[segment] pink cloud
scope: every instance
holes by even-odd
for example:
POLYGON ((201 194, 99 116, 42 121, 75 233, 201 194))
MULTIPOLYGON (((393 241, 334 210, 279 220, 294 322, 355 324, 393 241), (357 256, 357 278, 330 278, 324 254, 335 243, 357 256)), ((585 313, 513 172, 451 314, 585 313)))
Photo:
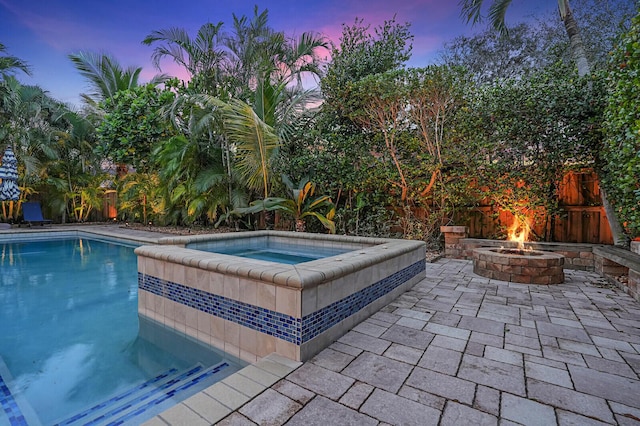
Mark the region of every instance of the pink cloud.
POLYGON ((161 64, 162 66, 162 71, 159 71, 149 63, 147 67, 146 65, 140 75, 141 81, 148 82, 155 76, 162 73, 175 77, 182 81, 186 82, 190 80, 190 76, 188 72, 182 67, 174 63, 175 62, 166 61, 161 64))

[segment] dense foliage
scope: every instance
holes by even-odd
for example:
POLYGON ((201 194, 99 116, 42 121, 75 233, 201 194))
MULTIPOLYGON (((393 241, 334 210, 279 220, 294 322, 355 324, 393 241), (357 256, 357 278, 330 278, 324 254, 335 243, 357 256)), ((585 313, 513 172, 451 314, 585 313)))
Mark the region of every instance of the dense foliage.
POLYGON ((97 135, 99 144, 96 148, 98 154, 118 164, 127 164, 132 166, 138 171, 143 172, 148 171, 151 151, 158 143, 171 137, 174 132, 170 124, 161 113, 161 108, 172 103, 176 95, 171 90, 160 90, 149 84, 124 90, 117 91, 113 96, 103 101, 102 109, 106 112, 97 130, 97 135))
MULTIPOLYGON (((567 170, 572 168, 593 167, 601 138, 599 123, 604 105, 604 89, 601 81, 590 77, 578 78, 576 70, 557 64, 540 71, 533 72, 520 79, 508 79, 500 83, 480 87, 469 102, 474 107, 465 110, 458 126, 460 136, 468 141, 467 152, 461 152, 459 156, 473 181, 475 189, 482 192, 481 197, 485 197, 502 210, 521 216, 542 207, 536 219, 545 223, 558 214, 557 189, 567 170)), ((553 235, 538 235, 550 240, 553 235)), ((548 232, 554 228, 545 226, 548 232)))
POLYGON ((610 93, 604 117, 604 124, 606 140, 604 154, 602 159, 606 173, 605 184, 615 207, 624 221, 627 229, 634 236, 640 235, 640 185, 639 181, 640 171, 640 14, 634 18, 632 27, 620 40, 611 57, 611 67, 608 80, 610 93))
MULTIPOLYGON (((8 55, 0 56, 0 138, 13 146, 19 158, 23 198, 40 194, 52 213, 62 220, 85 221, 98 216, 105 190, 118 189, 118 218, 163 224, 225 224, 237 227, 270 226, 277 211, 281 228, 415 238, 438 244, 440 224, 463 223, 470 209, 487 201, 500 210, 522 216, 534 212, 546 231, 537 238, 553 239, 553 219, 559 213, 557 187, 566 170, 593 167, 602 174, 614 204, 630 233, 640 233, 638 170, 638 20, 614 53, 609 80, 610 97, 605 117, 607 149, 602 151, 602 119, 607 97, 601 63, 618 31, 608 24, 612 19, 625 25, 626 9, 613 11, 603 5, 585 18, 584 7, 595 0, 575 0, 585 35, 587 55, 596 72, 579 78, 567 37, 572 20, 516 25, 503 35, 491 31, 456 39, 446 46, 442 64, 408 69, 413 39, 409 24, 389 20, 374 29, 359 18, 344 27, 338 43, 331 43, 311 32, 292 37, 269 26, 268 11, 256 8, 251 16, 234 16, 228 32, 223 22, 203 24, 193 36, 183 29, 173 27, 150 32, 143 42, 153 48, 152 59, 158 68, 168 59, 183 67, 191 79, 183 84, 162 74, 145 85, 138 84, 141 68, 123 69, 111 55, 80 52, 69 57, 91 86, 85 111, 77 112, 48 97, 40 88, 21 85, 12 74, 30 71, 26 63, 8 55), (305 87, 310 79, 318 82, 319 89, 305 87), (320 60, 329 50, 330 62, 320 60)), ((6 219, 19 217, 19 203, 3 211, 6 219)))

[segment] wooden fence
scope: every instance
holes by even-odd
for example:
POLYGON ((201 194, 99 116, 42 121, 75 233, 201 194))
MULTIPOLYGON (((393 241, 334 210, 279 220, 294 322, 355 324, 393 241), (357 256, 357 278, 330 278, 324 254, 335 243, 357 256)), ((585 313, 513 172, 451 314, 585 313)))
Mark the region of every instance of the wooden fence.
MULTIPOLYGON (((600 192, 597 176, 593 171, 583 171, 581 172, 569 172, 558 187, 559 204, 562 214, 549 219, 543 209, 529 212, 528 218, 532 224, 533 239, 561 242, 607 244, 612 244, 613 240, 610 228, 604 210, 601 205, 600 192)), ((514 218, 510 212, 502 211, 493 206, 487 205, 482 205, 473 209, 468 215, 469 236, 473 238, 494 238, 504 235, 504 230, 513 224, 514 218)))

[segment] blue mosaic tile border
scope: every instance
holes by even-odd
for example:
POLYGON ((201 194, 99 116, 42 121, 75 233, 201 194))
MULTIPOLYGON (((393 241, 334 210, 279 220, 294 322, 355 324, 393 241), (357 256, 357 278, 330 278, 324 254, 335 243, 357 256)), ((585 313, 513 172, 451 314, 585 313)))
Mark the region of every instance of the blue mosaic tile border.
POLYGON ((0 375, 0 405, 7 416, 9 421, 12 426, 20 426, 28 424, 25 418, 15 400, 8 387, 0 375))
POLYGON ((298 345, 301 345, 301 319, 267 309, 196 289, 155 277, 138 273, 138 282, 139 288, 157 295, 207 313, 298 345))
POLYGON ((416 276, 426 270, 426 263, 423 259, 377 282, 370 286, 302 318, 297 318, 253 305, 206 292, 152 276, 138 273, 138 284, 140 289, 199 310, 298 345, 310 340, 416 276))
POLYGON ((302 322, 302 341, 305 342, 310 340, 343 320, 356 313, 368 305, 426 270, 426 261, 419 261, 379 281, 374 284, 329 305, 313 313, 303 317, 302 322))

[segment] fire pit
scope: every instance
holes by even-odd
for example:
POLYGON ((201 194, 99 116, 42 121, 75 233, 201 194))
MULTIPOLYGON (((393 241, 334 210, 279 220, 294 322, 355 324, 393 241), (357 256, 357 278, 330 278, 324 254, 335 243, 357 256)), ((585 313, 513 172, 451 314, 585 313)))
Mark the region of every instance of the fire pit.
POLYGON ((505 281, 530 284, 559 284, 564 282, 563 266, 565 257, 556 253, 531 250, 508 248, 480 248, 474 250, 472 255, 475 274, 488 278, 505 281))

